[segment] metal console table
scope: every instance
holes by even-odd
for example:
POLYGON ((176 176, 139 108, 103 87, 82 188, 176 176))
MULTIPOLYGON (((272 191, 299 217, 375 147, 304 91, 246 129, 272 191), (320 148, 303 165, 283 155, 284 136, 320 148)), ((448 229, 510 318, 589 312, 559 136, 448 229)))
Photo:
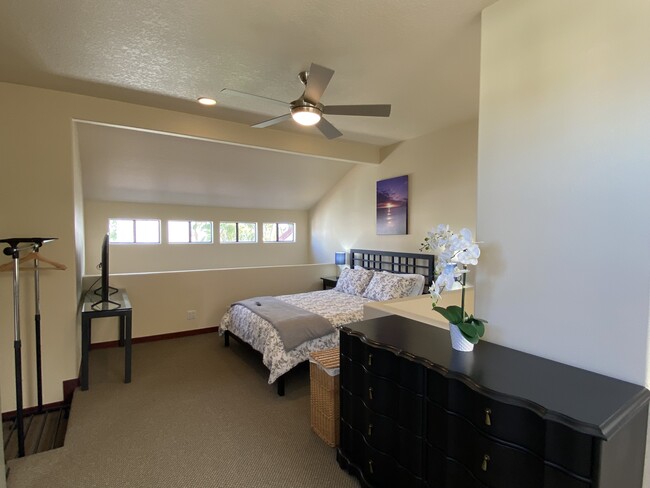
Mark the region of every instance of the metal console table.
POLYGON ((91 338, 91 322, 93 318, 115 317, 119 317, 119 345, 125 347, 125 364, 124 383, 131 383, 132 332, 132 307, 125 289, 119 289, 109 298, 118 305, 111 303, 96 303, 97 296, 91 291, 88 292, 84 300, 81 313, 82 319, 82 350, 81 373, 80 381, 82 390, 87 390, 89 381, 89 354, 91 338))

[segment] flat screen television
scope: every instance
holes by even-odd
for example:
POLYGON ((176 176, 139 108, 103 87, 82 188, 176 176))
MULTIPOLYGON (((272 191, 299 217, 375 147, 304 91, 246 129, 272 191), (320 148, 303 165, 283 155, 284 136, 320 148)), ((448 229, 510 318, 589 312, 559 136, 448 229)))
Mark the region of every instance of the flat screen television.
POLYGON ((110 296, 116 293, 117 289, 110 286, 109 283, 109 243, 110 241, 108 232, 104 237, 102 244, 101 255, 101 260, 99 265, 101 272, 100 286, 94 290, 94 294, 100 297, 100 300, 91 305, 96 309, 108 309, 117 308, 121 305, 117 302, 110 300, 110 296))

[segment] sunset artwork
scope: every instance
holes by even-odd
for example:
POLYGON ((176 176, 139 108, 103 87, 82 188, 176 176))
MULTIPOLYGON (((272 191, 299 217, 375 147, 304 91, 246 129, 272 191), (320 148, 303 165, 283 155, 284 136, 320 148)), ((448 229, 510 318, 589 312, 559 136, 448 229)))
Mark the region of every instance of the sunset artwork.
POLYGON ((377 219, 377 235, 392 235, 407 234, 408 186, 408 175, 377 181, 376 205, 377 219))

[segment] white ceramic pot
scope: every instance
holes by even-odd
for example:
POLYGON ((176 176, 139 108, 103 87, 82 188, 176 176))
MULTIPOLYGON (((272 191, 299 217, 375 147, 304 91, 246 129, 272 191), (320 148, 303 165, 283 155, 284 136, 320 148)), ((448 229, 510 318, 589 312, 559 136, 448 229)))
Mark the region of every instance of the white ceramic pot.
POLYGON ((474 347, 474 344, 470 342, 465 338, 460 330, 457 325, 451 323, 449 324, 452 347, 454 350, 466 352, 472 351, 474 347))

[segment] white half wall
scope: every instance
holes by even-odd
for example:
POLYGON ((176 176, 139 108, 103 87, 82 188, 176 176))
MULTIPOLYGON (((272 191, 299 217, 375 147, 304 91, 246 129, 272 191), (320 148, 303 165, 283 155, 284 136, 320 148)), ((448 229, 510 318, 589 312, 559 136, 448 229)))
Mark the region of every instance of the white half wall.
POLYGON ((501 0, 483 12, 478 164, 478 237, 484 242, 476 290, 476 312, 490 321, 487 340, 635 383, 649 385, 647 372, 650 282, 650 216, 650 64, 648 60, 650 4, 647 0, 501 0))
MULTIPOLYGON (((110 285, 126 289, 133 308, 133 325, 132 336, 136 338, 183 332, 217 326, 230 304, 235 301, 256 296, 286 294, 317 290, 322 288, 321 276, 332 276, 335 272, 335 264, 318 265, 274 266, 178 272, 121 274, 111 276, 110 285), (186 313, 191 310, 196 311, 196 319, 188 320, 186 313)), ((92 343, 118 340, 118 319, 114 318, 92 319, 92 343)), ((87 276, 84 280, 85 289, 94 282, 94 277, 87 276)))

